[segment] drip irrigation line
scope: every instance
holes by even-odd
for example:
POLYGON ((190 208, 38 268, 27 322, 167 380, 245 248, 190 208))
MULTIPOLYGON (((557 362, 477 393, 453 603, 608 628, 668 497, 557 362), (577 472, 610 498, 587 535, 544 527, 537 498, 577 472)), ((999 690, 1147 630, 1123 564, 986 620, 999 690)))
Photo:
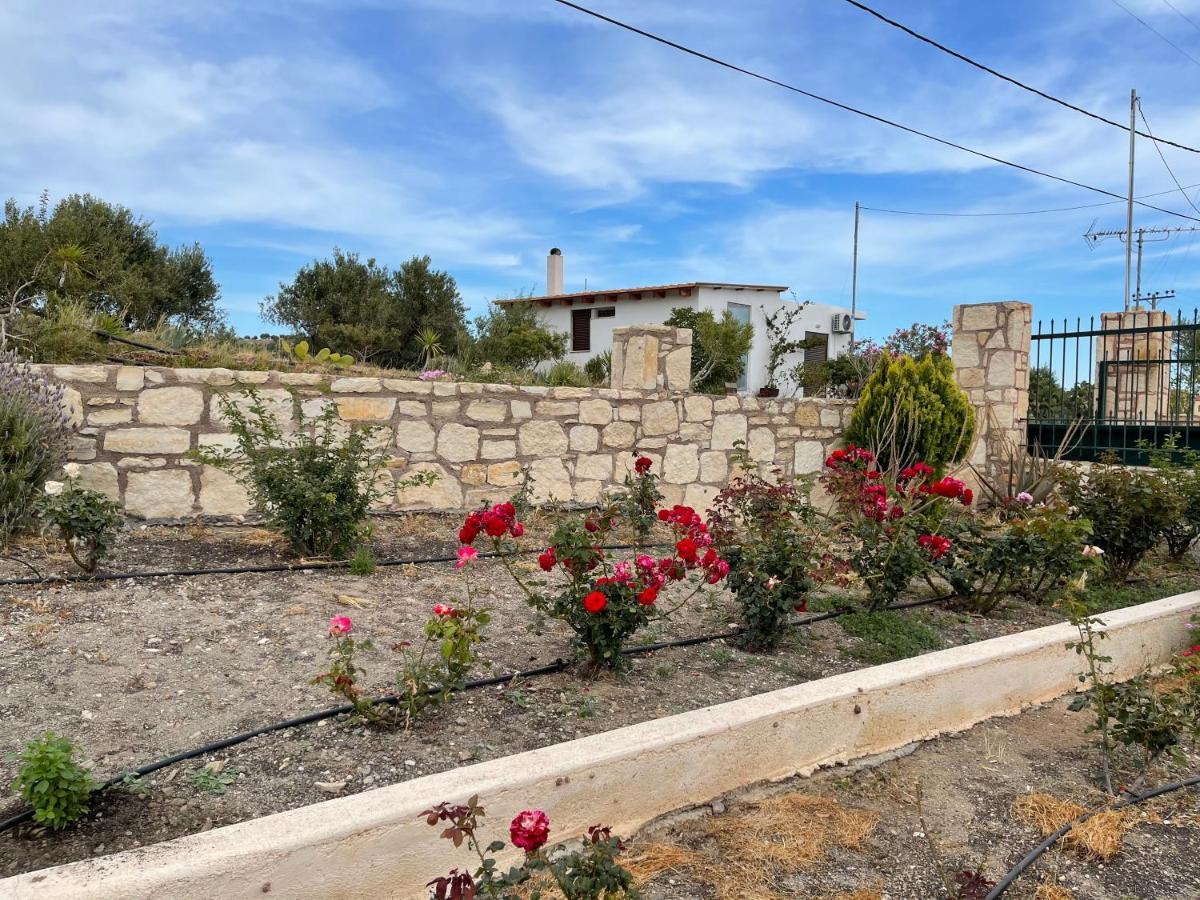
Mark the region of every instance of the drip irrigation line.
POLYGON ((1183 780, 1161 786, 1153 790, 1131 796, 1128 800, 1118 802, 1093 811, 1075 820, 1064 825, 1047 837, 1031 851, 997 883, 986 896, 984 900, 998 900, 1022 873, 1074 827, 1081 824, 1100 812, 1135 805, 1158 796, 1187 787, 1200 784, 1200 774, 1183 780))
MULTIPOLYGON (((264 735, 332 718, 353 712, 354 704, 344 704, 281 721, 199 746, 121 773, 100 784, 92 793, 99 793, 121 784, 131 777, 144 777, 169 766, 235 746, 264 735)), ((478 689, 560 672, 578 660, 558 658, 552 663, 539 667, 467 681, 458 691, 478 689)), ((628 656, 647 654, 666 649, 691 646, 741 636, 745 631, 745 627, 737 627, 729 631, 622 648, 621 655, 628 656)), ((803 627, 853 612, 857 608, 848 606, 790 621, 790 627, 803 627)), ((0 822, 0 835, 28 821, 33 817, 33 809, 28 809, 0 822)), ((887 610, 901 610, 944 601, 954 595, 945 595, 886 607, 887 610)), ((371 705, 397 705, 401 699, 398 695, 390 694, 368 700, 371 705)), ((437 688, 428 688, 423 693, 429 696, 440 692, 437 688)))
MULTIPOLYGON (((258 574, 278 572, 297 572, 349 568, 353 560, 317 560, 304 563, 283 563, 252 566, 137 571, 112 573, 74 573, 58 575, 48 575, 36 578, 20 578, 0 579, 0 586, 16 586, 61 583, 82 583, 143 578, 184 577, 231 574, 258 574)), ((387 567, 454 562, 458 561, 457 555, 383 559, 375 562, 375 567, 387 567)), ((486 551, 477 553, 476 559, 492 559, 515 555, 539 554, 541 549, 521 549, 508 553, 486 551)), ((624 544, 601 546, 602 550, 620 550, 662 548, 670 545, 657 543, 640 545, 624 544)))

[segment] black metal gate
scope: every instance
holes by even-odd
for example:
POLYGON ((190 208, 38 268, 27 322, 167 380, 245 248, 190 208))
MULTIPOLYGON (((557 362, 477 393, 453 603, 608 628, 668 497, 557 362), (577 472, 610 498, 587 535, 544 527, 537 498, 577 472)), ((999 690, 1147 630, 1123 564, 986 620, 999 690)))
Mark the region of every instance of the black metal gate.
POLYGON ((1031 344, 1028 425, 1029 442, 1052 454, 1062 448, 1065 459, 1093 461, 1113 452, 1126 464, 1146 464, 1148 448, 1162 447, 1173 435, 1176 446, 1200 450, 1200 319, 1195 309, 1189 317, 1160 310, 1135 309, 1124 313, 1107 313, 1086 322, 1078 317, 1072 331, 1067 320, 1050 323, 1047 331, 1040 322, 1031 344))

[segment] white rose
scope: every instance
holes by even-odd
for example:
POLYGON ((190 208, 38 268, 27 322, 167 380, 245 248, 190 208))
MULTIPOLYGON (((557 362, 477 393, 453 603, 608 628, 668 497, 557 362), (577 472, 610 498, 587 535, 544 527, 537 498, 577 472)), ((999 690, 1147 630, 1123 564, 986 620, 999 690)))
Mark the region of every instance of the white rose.
POLYGON ((78 477, 81 472, 81 468, 79 464, 75 462, 69 462, 63 466, 64 475, 69 479, 73 479, 78 477))
POLYGON ((60 481, 47 481, 44 485, 44 491, 47 496, 56 496, 62 493, 65 487, 64 483, 60 481))

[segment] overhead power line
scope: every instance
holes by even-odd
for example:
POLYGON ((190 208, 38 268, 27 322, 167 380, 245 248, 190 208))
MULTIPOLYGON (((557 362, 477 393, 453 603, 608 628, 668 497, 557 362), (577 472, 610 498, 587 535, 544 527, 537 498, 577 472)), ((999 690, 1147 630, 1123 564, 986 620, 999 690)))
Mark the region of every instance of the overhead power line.
MULTIPOLYGON (((1003 73, 957 51, 899 22, 856 0, 844 1, 885 23, 904 32, 912 37, 980 70, 1022 89, 1065 108, 1080 113, 1093 119, 1128 132, 1129 126, 1111 119, 1050 94, 1003 73)), ((1138 135, 1194 153, 1200 153, 1200 149, 1162 138, 1158 138, 1147 132, 1137 131, 1138 135)))
POLYGON ((1180 10, 1169 0, 1162 0, 1162 2, 1175 12, 1180 17, 1198 31, 1200 31, 1200 24, 1185 14, 1180 10))
MULTIPOLYGON (((1121 195, 1113 192, 1005 159, 923 131, 814 93, 699 51, 568 0, 553 0, 561 5, 689 55, 800 95, 894 128, 1002 165, 1119 200, 1127 200, 1121 195)), ((1200 221, 1200 218, 1138 201, 1138 205, 1164 213, 1193 221, 1200 221)))
MULTIPOLYGON (((1161 149, 1155 143, 1154 145, 1162 163, 1181 194, 1191 207, 1199 214, 1200 210, 1188 195, 1168 163, 1161 149)), ((1144 113, 1140 99, 1137 102, 1137 109, 1148 132, 1150 127, 1144 113)))
POLYGON ((1200 61, 1134 13, 1118 0, 1111 0, 1111 2, 1171 47, 1198 67, 1200 67, 1200 61))
MULTIPOLYGON (((1127 202, 1125 198, 1121 199, 1073 206, 1019 211, 986 211, 974 212, 952 211, 920 211, 862 206, 863 210, 883 213, 916 216, 949 217, 995 217, 1018 216, 1046 214, 1096 208, 1127 202)), ((1145 194, 1135 198, 1135 202, 1142 199, 1176 193, 1176 189, 1145 194)), ((1200 183, 1187 186, 1183 190, 1200 188, 1200 183)))

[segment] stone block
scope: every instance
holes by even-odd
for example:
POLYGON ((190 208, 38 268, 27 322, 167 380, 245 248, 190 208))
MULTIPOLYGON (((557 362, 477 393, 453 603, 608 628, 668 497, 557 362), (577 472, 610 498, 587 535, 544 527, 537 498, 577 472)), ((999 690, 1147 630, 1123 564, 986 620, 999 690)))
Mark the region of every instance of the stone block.
POLYGON ((142 424, 165 425, 192 425, 200 422, 204 408, 204 397, 202 389, 194 387, 178 386, 171 386, 144 390, 139 396, 137 402, 138 419, 142 424))
POLYGON ((968 331, 989 330, 997 327, 997 307, 993 304, 960 306, 960 323, 956 331, 968 331))
POLYGON ((707 451, 700 454, 699 461, 699 478, 702 482, 712 484, 723 484, 728 478, 728 461, 725 453, 720 451, 707 451))
POLYGON ((362 377, 341 377, 333 379, 330 388, 332 392, 339 393, 370 393, 379 392, 382 388, 382 382, 380 378, 362 377))
POLYGON ((688 391, 690 387, 692 351, 690 347, 684 346, 671 351, 666 355, 665 364, 665 386, 667 390, 683 392, 688 391))
POLYGON ((117 369, 115 384, 117 391, 139 391, 145 386, 145 370, 138 366, 122 366, 117 369))
POLYGON ((686 484, 696 481, 699 475, 700 465, 698 447, 692 444, 670 444, 665 449, 662 470, 663 479, 669 483, 686 484))
POLYGON ((713 403, 712 398, 693 394, 684 398, 685 419, 690 422, 710 422, 713 414, 713 403))
POLYGON ((477 486, 485 484, 487 479, 487 466, 479 463, 469 463, 463 465, 460 473, 460 477, 463 484, 477 486))
POLYGON ((579 401, 567 400, 545 400, 538 402, 535 406, 535 414, 539 416, 578 416, 580 409, 579 401))
POLYGON ((576 458, 574 474, 576 480, 585 479, 607 482, 613 479, 613 459, 611 455, 605 454, 582 454, 576 458))
POLYGON ((612 405, 609 401, 596 399, 598 400, 585 400, 579 403, 579 421, 584 424, 604 426, 612 421, 613 415, 612 405))
POLYGON ((762 427, 753 429, 749 433, 747 449, 751 459, 761 464, 768 464, 774 461, 776 443, 774 433, 768 428, 762 427))
POLYGON ((397 447, 412 452, 429 452, 434 449, 436 438, 434 430, 428 422, 422 421, 408 421, 402 420, 397 424, 396 429, 395 443, 397 447))
POLYGON ((711 449, 722 450, 733 449, 736 441, 745 441, 747 437, 747 419, 745 415, 736 413, 724 413, 714 417, 712 433, 711 449))
POLYGON ((568 450, 568 437, 560 424, 554 421, 540 421, 534 420, 521 426, 518 435, 520 454, 528 456, 559 456, 568 450))
POLYGON ((509 408, 505 402, 496 400, 472 400, 467 405, 465 415, 470 419, 479 422, 497 423, 505 420, 509 408))
POLYGON ((793 470, 796 475, 815 473, 821 471, 826 456, 824 444, 820 441, 810 440, 797 441, 794 450, 794 466, 793 470))
POLYGON ((646 404, 642 411, 642 424, 643 432, 647 435, 667 435, 676 432, 679 426, 678 410, 674 401, 660 401, 646 404))
POLYGON ((183 469, 167 469, 155 471, 133 472, 128 473, 125 495, 125 510, 129 515, 146 519, 177 519, 193 515, 194 498, 190 471, 183 469))
POLYGON ((535 460, 530 464, 530 474, 533 481, 533 501, 538 504, 551 501, 568 502, 573 501, 573 492, 571 480, 561 458, 554 456, 535 460))
MULTIPOLYGON (((259 400, 272 420, 283 430, 292 430, 294 426, 293 419, 295 412, 295 404, 293 396, 288 390, 281 388, 255 389, 259 400)), ((232 391, 226 393, 214 394, 209 401, 209 421, 215 424, 226 424, 227 420, 222 409, 222 404, 232 404, 244 413, 248 414, 252 401, 249 393, 245 391, 232 391)))
POLYGON ((591 452, 597 450, 599 446, 599 431, 596 427, 588 425, 577 425, 570 428, 569 435, 569 449, 576 451, 591 452))
POLYGON ((458 480, 443 466, 437 463, 423 462, 415 464, 404 473, 405 477, 410 477, 418 473, 431 472, 438 476, 433 484, 398 487, 396 494, 396 502, 400 507, 408 509, 461 509, 463 502, 463 492, 458 480))
POLYGON ((492 464, 487 467, 487 480, 489 484, 508 487, 514 487, 520 484, 522 480, 522 467, 515 459, 505 462, 492 464))
POLYGON ((203 515, 225 517, 242 516, 250 511, 250 497, 244 486, 230 473, 212 466, 202 466, 200 473, 200 481, 199 504, 203 515))
POLYGON ((84 420, 84 404, 79 390, 63 385, 60 405, 70 424, 74 428, 80 427, 84 420))
POLYGON ((336 402, 340 418, 345 421, 385 422, 390 420, 396 405, 396 398, 380 397, 352 397, 337 397, 336 402))
POLYGON ((96 409, 89 412, 87 418, 88 425, 96 426, 108 426, 131 423, 132 419, 132 408, 123 406, 103 409, 96 409))
POLYGON ((105 433, 103 439, 103 448, 108 452, 141 454, 184 454, 190 449, 191 435, 186 429, 171 427, 131 427, 111 430, 105 433))
POLYGON ((67 365, 63 366, 54 366, 53 371, 54 379, 61 381, 68 381, 98 384, 106 384, 108 380, 109 367, 105 366, 75 365, 67 365))
POLYGON ((120 492, 117 469, 111 464, 107 463, 80 464, 76 482, 79 487, 101 492, 114 501, 120 502, 120 492))
POLYGON ((693 508, 703 515, 719 492, 718 487, 693 483, 686 486, 684 493, 684 504, 693 508))
POLYGON ((480 458, 484 460, 513 458, 516 454, 516 442, 512 440, 491 440, 483 439, 480 451, 480 458))
POLYGON ((623 449, 631 448, 634 443, 636 432, 634 424, 626 422, 612 422, 602 429, 602 441, 605 446, 623 449))
POLYGON ((438 434, 437 447, 438 455, 451 462, 460 462, 477 460, 480 436, 477 428, 456 423, 448 423, 443 425, 438 434))

